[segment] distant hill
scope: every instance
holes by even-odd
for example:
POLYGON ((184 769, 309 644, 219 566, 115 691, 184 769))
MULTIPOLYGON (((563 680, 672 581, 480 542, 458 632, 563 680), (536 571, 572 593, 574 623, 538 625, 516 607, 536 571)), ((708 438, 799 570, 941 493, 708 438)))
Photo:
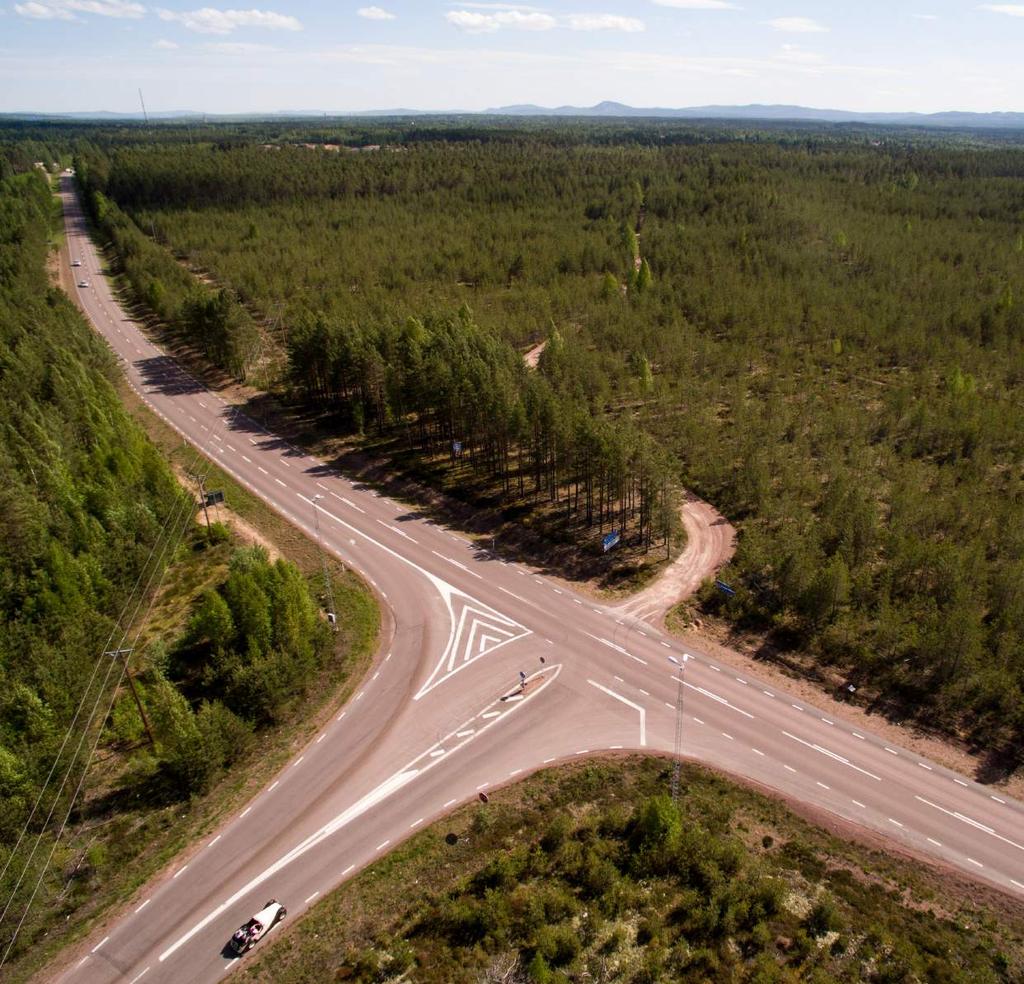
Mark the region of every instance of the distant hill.
MULTIPOLYGON (((984 113, 949 111, 930 114, 907 112, 860 112, 786 105, 753 104, 740 106, 712 105, 678 108, 654 107, 634 107, 614 101, 604 101, 589 107, 568 106, 544 107, 532 104, 515 104, 474 112, 458 110, 419 110, 404 108, 352 111, 286 110, 262 113, 216 114, 187 110, 151 112, 148 119, 161 122, 200 118, 212 121, 333 118, 373 118, 481 116, 670 119, 794 121, 799 122, 854 123, 955 128, 1024 129, 1024 112, 998 112, 984 113)), ((119 113, 106 111, 58 113, 0 113, 0 120, 143 121, 142 112, 119 113)))
POLYGON ((754 104, 739 106, 711 105, 682 108, 647 107, 640 108, 605 100, 591 107, 564 106, 549 108, 529 104, 511 105, 487 110, 486 115, 631 118, 786 120, 821 122, 860 122, 877 124, 955 127, 1024 128, 1024 112, 1004 112, 980 113, 949 111, 931 114, 905 112, 883 113, 811 108, 791 105, 770 105, 754 104))

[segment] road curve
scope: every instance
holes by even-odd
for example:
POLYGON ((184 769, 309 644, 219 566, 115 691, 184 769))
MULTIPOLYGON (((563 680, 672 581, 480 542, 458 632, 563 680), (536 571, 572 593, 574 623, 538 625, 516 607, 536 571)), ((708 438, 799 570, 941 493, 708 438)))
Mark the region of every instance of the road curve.
POLYGON ((231 933, 270 897, 281 899, 293 919, 321 895, 454 806, 543 765, 618 748, 673 752, 678 698, 682 695, 683 753, 852 821, 1024 899, 1024 806, 748 675, 740 675, 699 650, 688 651, 641 619, 623 615, 546 579, 531 568, 501 560, 427 517, 370 490, 280 439, 203 387, 141 333, 113 298, 68 177, 61 179, 68 244, 91 286, 76 289, 80 306, 123 364, 128 380, 151 409, 208 457, 309 535, 317 508, 324 547, 363 573, 393 613, 394 633, 348 704, 335 709, 329 724, 243 809, 171 870, 142 889, 120 917, 108 923, 49 979, 70 982, 210 982, 238 965, 222 951, 231 933))
POLYGON ((684 501, 679 513, 687 534, 687 542, 682 552, 645 588, 616 607, 620 614, 641 619, 659 627, 664 625, 665 617, 670 609, 692 595, 705 579, 717 573, 734 555, 736 544, 736 530, 713 506, 689 492, 684 492, 684 501))

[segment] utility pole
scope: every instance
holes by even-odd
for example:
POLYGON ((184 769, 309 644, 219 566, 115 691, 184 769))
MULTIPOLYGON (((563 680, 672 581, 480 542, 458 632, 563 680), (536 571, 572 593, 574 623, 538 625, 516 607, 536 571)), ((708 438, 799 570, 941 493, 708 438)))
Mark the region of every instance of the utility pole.
POLYGON ((671 795, 674 804, 678 802, 683 733, 683 712, 685 668, 689 658, 688 654, 684 654, 681 661, 672 655, 668 656, 668 660, 680 669, 677 680, 676 714, 674 748, 674 765, 671 786, 671 795))
POLYGON ((201 502, 204 514, 208 532, 210 528, 210 522, 204 480, 201 474, 197 472, 192 476, 199 486, 201 502))
POLYGON ((140 716, 151 745, 155 747, 156 743, 150 724, 136 687, 135 682, 127 662, 127 656, 134 651, 130 648, 105 652, 104 655, 114 658, 120 658, 126 676, 140 716))
POLYGON ((326 556, 322 547, 319 519, 319 500, 323 498, 322 494, 313 495, 312 503, 314 515, 317 548, 320 557, 325 591, 328 607, 327 615, 329 622, 333 629, 337 632, 336 613, 333 595, 333 591, 326 556))

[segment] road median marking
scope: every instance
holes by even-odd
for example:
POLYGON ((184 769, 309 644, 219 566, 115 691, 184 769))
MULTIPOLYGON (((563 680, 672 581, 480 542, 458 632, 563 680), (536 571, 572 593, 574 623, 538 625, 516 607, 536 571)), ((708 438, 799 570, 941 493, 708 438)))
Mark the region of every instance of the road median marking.
POLYGON ((959 812, 947 809, 919 795, 915 795, 916 800, 940 812, 980 831, 1020 851, 1024 851, 1024 846, 996 832, 993 828, 959 812))
POLYGON ((640 721, 640 743, 641 747, 646 747, 646 711, 641 705, 636 703, 595 681, 589 678, 587 683, 614 699, 630 707, 639 713, 640 721))
POLYGON ((681 679, 680 677, 674 676, 671 678, 678 683, 683 683, 684 686, 744 716, 749 719, 754 719, 754 715, 734 705, 725 698, 702 687, 694 685, 681 679))
POLYGON ((869 777, 879 782, 882 781, 880 777, 858 766, 843 756, 824 747, 811 742, 806 741, 786 731, 782 731, 783 735, 843 765, 869 777))

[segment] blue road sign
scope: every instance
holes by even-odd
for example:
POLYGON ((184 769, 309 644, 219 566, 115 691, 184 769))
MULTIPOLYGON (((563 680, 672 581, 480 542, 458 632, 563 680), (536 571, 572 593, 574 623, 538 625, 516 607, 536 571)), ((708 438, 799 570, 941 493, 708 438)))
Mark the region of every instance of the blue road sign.
POLYGON ((603 550, 606 552, 616 546, 620 541, 621 537, 619 531, 615 530, 603 537, 603 550))
POLYGON ((720 580, 716 580, 715 583, 716 588, 724 594, 730 596, 734 596, 736 592, 731 586, 720 580))
POLYGON ((455 456, 461 455, 463 449, 463 445, 461 441, 452 441, 452 451, 455 456))

